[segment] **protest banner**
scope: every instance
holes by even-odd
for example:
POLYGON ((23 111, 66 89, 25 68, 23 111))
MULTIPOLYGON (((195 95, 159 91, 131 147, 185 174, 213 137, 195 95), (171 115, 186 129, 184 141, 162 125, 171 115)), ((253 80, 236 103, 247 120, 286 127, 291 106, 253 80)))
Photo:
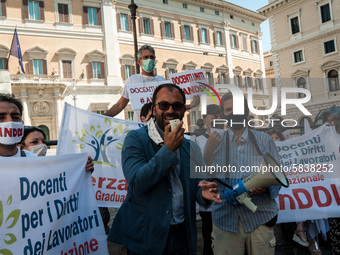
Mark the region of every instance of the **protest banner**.
POLYGON ((146 103, 148 103, 152 102, 152 95, 158 85, 165 83, 169 83, 169 81, 158 81, 156 82, 138 83, 126 84, 129 95, 129 97, 132 109, 135 111, 141 110, 142 106, 146 103))
POLYGON ((86 152, 92 157, 95 170, 92 175, 93 184, 98 205, 104 207, 120 207, 126 196, 127 192, 127 183, 122 172, 121 161, 121 152, 125 136, 131 130, 139 128, 143 124, 135 122, 112 118, 87 111, 74 107, 66 103, 64 109, 63 117, 60 129, 57 151, 57 155, 86 152))
POLYGON ((299 137, 288 139, 284 141, 276 143, 280 157, 280 162, 282 167, 285 171, 290 184, 289 188, 281 188, 279 196, 276 200, 280 210, 279 212, 278 223, 285 222, 295 222, 333 217, 340 217, 340 181, 339 177, 340 156, 339 152, 340 140, 340 136, 335 132, 335 128, 323 125, 317 129, 311 131, 299 137))
POLYGON ((172 83, 182 88, 185 94, 187 100, 191 99, 192 95, 200 94, 204 93, 202 89, 207 89, 205 74, 203 70, 199 69, 200 70, 192 70, 173 74, 169 75, 171 81, 162 81, 154 82, 140 83, 126 84, 128 90, 131 106, 134 111, 140 110, 145 103, 152 102, 152 95, 158 85, 165 83, 172 83))
POLYGON ((89 254, 108 254, 107 242, 102 221, 95 198, 91 180, 91 173, 84 171, 87 158, 86 154, 71 155, 47 157, 18 157, 1 158, 0 201, 0 254, 10 255, 15 254, 31 255, 36 254, 59 254, 63 255, 72 254, 84 255, 89 254))

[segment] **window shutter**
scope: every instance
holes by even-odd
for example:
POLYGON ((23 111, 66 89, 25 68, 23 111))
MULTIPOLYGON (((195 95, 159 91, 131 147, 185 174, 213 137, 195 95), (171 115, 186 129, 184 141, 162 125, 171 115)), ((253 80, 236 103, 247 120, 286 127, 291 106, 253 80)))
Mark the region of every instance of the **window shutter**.
POLYGON ((29 74, 33 74, 33 60, 29 60, 28 62, 29 70, 29 74))
POLYGON ((214 79, 212 71, 210 74, 210 82, 209 80, 210 85, 214 85, 214 79))
POLYGON ((64 22, 64 11, 63 4, 60 4, 59 2, 58 7, 58 12, 59 16, 58 14, 59 20, 59 22, 64 22))
POLYGON ((175 38, 175 34, 174 23, 170 23, 171 25, 171 38, 175 38))
POLYGON ((100 27, 102 25, 102 21, 101 8, 97 8, 97 23, 100 27))
POLYGON ((128 31, 132 31, 132 24, 131 15, 127 15, 128 30, 128 31))
POLYGON ((225 46, 225 34, 226 33, 222 32, 222 39, 221 37, 222 41, 222 45, 225 46))
POLYGON ((247 38, 246 37, 242 37, 243 46, 243 50, 247 51, 248 50, 247 45, 247 38))
POLYGON ((117 29, 120 30, 121 30, 121 19, 120 21, 121 14, 119 13, 116 14, 117 25, 117 29))
POLYGON ((42 60, 43 72, 44 76, 45 75, 49 74, 47 72, 47 61, 46 60, 42 60))
POLYGON ((88 18, 88 7, 84 6, 83 9, 83 25, 85 25, 89 23, 88 18))
POLYGON ((6 17, 7 17, 6 8, 6 0, 1 0, 1 16, 6 17))
POLYGON ((93 66, 92 62, 89 62, 88 66, 87 67, 88 75, 88 79, 92 79, 93 77, 93 66))
POLYGON ((215 30, 213 33, 213 43, 216 47, 217 43, 217 33, 215 30))
POLYGON ((104 62, 100 62, 100 67, 101 75, 101 79, 106 79, 105 70, 105 63, 104 62))
POLYGON ((255 41, 256 45, 257 53, 260 53, 259 45, 257 40, 255 41))
POLYGON ((136 66, 131 66, 131 73, 132 75, 136 74, 136 66))
POLYGON ((139 17, 138 21, 139 29, 139 33, 142 34, 144 33, 143 21, 143 17, 139 17))
POLYGON ((121 67, 121 76, 123 80, 126 80, 125 73, 125 65, 122 64, 121 67))
POLYGON ((251 40, 251 52, 254 53, 254 47, 253 46, 254 40, 251 40))
POLYGON ((235 35, 236 41, 236 48, 240 48, 239 45, 239 39, 238 35, 235 35))
POLYGON ((6 57, 4 60, 3 58, 4 68, 4 69, 8 70, 9 69, 8 66, 8 60, 6 57))
POLYGON ((27 19, 29 18, 28 13, 28 2, 27 0, 23 0, 23 6, 22 13, 23 19, 27 19))
POLYGON ((194 41, 194 38, 193 29, 190 25, 190 40, 193 41, 194 41))
POLYGON ((233 48, 233 45, 232 34, 229 34, 230 43, 230 47, 233 48))
POLYGON ((165 25, 163 20, 160 24, 161 36, 162 37, 166 36, 165 35, 165 25))
POLYGON ((150 35, 154 35, 154 23, 152 18, 149 19, 150 23, 150 35))
POLYGON ((221 84, 221 73, 218 73, 218 84, 221 84))
POLYGON ((68 6, 69 5, 65 4, 64 17, 64 22, 69 23, 70 22, 69 19, 69 13, 68 6))
POLYGON ((185 40, 185 29, 184 25, 181 25, 180 28, 181 40, 185 40))
POLYGON ((206 29, 207 43, 210 44, 210 33, 209 29, 206 29))
POLYGON ((201 43, 202 43, 202 39, 201 30, 199 27, 198 32, 198 42, 201 43))
POLYGON ((39 20, 45 20, 44 13, 44 2, 43 1, 39 1, 39 20))
POLYGON ((174 73, 177 73, 178 72, 177 69, 174 69, 174 73))

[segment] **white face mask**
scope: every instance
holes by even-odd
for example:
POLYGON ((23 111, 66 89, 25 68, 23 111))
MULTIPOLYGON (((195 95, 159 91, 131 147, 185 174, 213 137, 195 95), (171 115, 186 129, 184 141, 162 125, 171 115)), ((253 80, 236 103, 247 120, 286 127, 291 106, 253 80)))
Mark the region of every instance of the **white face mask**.
POLYGON ((29 147, 29 150, 33 153, 38 156, 45 156, 47 152, 47 148, 46 144, 40 144, 36 145, 29 147))
POLYGON ((20 142, 23 136, 24 127, 23 122, 1 122, 0 125, 0 144, 11 145, 16 144, 20 142))

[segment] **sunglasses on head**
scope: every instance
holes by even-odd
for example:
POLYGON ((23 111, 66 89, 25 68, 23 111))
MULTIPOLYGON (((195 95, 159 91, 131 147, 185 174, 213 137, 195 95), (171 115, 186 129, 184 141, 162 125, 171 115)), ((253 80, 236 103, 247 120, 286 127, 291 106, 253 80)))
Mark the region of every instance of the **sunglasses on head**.
POLYGON ((171 104, 169 102, 163 101, 156 104, 157 105, 158 105, 160 110, 163 110, 164 111, 169 109, 170 107, 171 106, 174 111, 180 111, 184 110, 185 106, 184 104, 180 102, 176 102, 171 104))

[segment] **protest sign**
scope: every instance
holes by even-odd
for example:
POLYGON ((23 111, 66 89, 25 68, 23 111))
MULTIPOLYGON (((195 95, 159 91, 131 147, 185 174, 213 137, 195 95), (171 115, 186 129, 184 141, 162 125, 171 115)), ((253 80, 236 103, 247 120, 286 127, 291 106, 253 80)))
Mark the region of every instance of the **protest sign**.
POLYGON ((87 111, 65 104, 63 117, 60 129, 57 151, 57 155, 73 153, 87 152, 93 159, 95 171, 92 175, 93 184, 97 201, 99 206, 108 207, 120 207, 126 196, 127 192, 127 183, 122 172, 121 159, 121 152, 125 136, 131 130, 136 129, 145 124, 112 118, 87 111))
POLYGON ((91 174, 85 171, 85 166, 87 159, 87 154, 77 154, 53 157, 21 157, 1 158, 0 201, 0 254, 22 254, 26 255, 37 254, 59 254, 63 255, 70 254, 108 254, 107 243, 102 221, 95 198, 91 180, 91 174))
POLYGON ((309 132, 301 136, 276 143, 280 157, 280 163, 285 171, 290 184, 289 188, 282 188, 276 201, 280 209, 279 213, 278 222, 294 222, 333 217, 340 217, 340 181, 339 176, 340 156, 339 152, 340 140, 340 136, 335 132, 335 128, 323 125, 319 128, 309 132))
POLYGON ((129 95, 130 102, 133 110, 136 111, 140 110, 145 103, 148 103, 152 102, 152 95, 158 85, 165 83, 169 83, 169 81, 159 81, 155 82, 139 83, 126 84, 129 95))

